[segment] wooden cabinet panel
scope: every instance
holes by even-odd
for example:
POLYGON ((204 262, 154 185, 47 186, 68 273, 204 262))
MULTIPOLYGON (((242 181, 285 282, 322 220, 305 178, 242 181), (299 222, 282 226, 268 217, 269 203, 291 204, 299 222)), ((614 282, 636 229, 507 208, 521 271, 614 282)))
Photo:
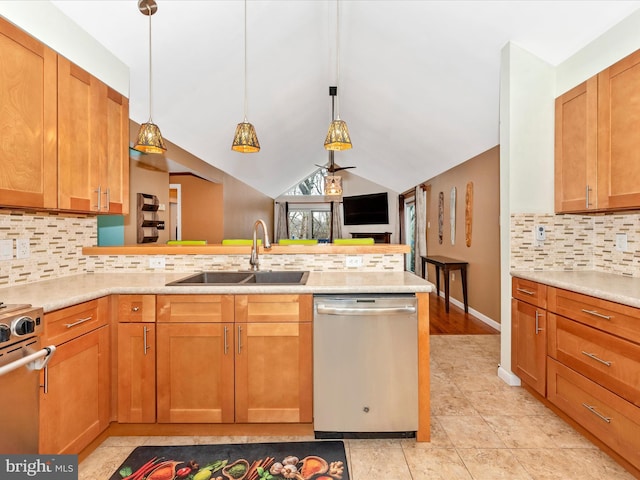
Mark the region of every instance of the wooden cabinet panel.
POLYGON ((102 178, 101 183, 106 185, 104 204, 110 214, 129 214, 129 156, 128 152, 129 144, 129 99, 104 84, 106 103, 106 165, 101 166, 102 178))
POLYGON ((0 18, 0 103, 2 110, 0 117, 0 156, 2 163, 0 170, 0 205, 49 208, 57 208, 57 166, 56 161, 57 108, 56 53, 5 20, 0 18))
POLYGON ((258 323, 236 324, 239 346, 236 356, 236 422, 242 423, 295 422, 312 422, 312 326, 311 322, 299 323, 258 323))
POLYGON ((109 366, 110 362, 109 345, 109 326, 103 326, 59 346, 43 373, 43 382, 45 386, 40 395, 40 425, 39 452, 50 454, 77 454, 104 430, 108 427, 109 419, 110 383, 109 366))
POLYGON ((548 399, 590 432, 636 467, 640 468, 640 434, 640 409, 579 374, 550 358, 548 364, 548 399))
POLYGON ((186 423, 232 423, 234 419, 234 354, 232 340, 233 336, 231 323, 159 323, 157 327, 157 419, 159 423, 175 422, 186 423))
POLYGON ((516 277, 512 278, 512 297, 527 303, 538 306, 543 309, 547 309, 547 286, 536 282, 516 277))
POLYGON ((546 389, 546 311, 537 307, 512 298, 512 370, 520 379, 539 393, 544 396, 546 389))
POLYGON ((630 342, 562 317, 549 313, 548 351, 549 355, 565 365, 573 369, 631 402, 640 406, 640 346, 630 342))
POLYGON ((156 322, 156 311, 155 309, 156 299, 155 295, 116 295, 118 322, 156 322))
POLYGON ((235 323, 252 322, 306 322, 311 321, 313 308, 312 307, 313 297, 310 295, 236 295, 235 300, 235 323))
POLYGON ((119 323, 117 334, 117 379, 118 423, 153 423, 156 419, 156 362, 155 325, 147 323, 119 323))
POLYGON ((159 295, 157 298, 157 322, 185 323, 206 322, 226 322, 234 319, 234 302, 233 295, 159 295))
POLYGON ((627 57, 601 72, 598 76, 598 205, 599 209, 626 209, 640 207, 640 139, 637 134, 640 111, 640 50, 627 57))
POLYGON ((598 85, 597 76, 592 78, 557 98, 555 104, 555 212, 581 212, 597 208, 597 131, 598 85))
POLYGON ((108 297, 102 297, 102 298, 79 304, 66 308, 45 314, 44 319, 45 324, 44 327, 43 344, 50 344, 59 345, 108 323, 108 317, 104 312, 108 312, 108 297))
POLYGON ((550 311, 571 319, 635 342, 640 344, 640 310, 632 307, 585 295, 549 286, 548 293, 548 307, 550 311))

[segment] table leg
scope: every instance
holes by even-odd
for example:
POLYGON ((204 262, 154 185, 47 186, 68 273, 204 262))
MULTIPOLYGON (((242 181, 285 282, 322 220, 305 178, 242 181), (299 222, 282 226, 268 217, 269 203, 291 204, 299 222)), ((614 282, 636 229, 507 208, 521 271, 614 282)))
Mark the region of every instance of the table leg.
POLYGON ((461 269, 461 273, 462 287, 463 293, 464 307, 465 313, 468 313, 468 303, 467 286, 466 271, 466 267, 462 267, 461 269))
POLYGON ((421 259, 422 263, 422 278, 425 279, 426 279, 426 273, 427 275, 426 266, 426 260, 423 256, 421 259))
POLYGON ((440 292, 440 270, 439 266, 435 265, 436 281, 436 295, 439 296, 440 292))
POLYGON ((445 266, 443 270, 444 279, 445 297, 445 310, 447 314, 449 311, 449 277, 450 273, 448 268, 445 266))

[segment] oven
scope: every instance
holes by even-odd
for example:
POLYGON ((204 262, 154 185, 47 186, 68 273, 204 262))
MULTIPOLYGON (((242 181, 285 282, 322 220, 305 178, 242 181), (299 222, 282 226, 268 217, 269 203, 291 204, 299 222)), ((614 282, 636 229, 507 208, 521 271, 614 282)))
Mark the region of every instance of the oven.
POLYGON ((55 350, 54 346, 41 348, 40 339, 43 329, 43 309, 26 305, 7 305, 0 302, 0 397, 2 404, 0 411, 0 454, 38 454, 39 405, 40 371, 46 364, 55 350))

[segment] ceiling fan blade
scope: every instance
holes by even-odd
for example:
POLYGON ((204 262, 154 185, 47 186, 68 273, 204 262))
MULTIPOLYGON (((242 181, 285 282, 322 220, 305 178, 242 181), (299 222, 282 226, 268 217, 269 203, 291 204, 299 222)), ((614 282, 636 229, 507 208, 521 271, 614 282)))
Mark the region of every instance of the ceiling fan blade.
POLYGON ((338 171, 347 169, 356 168, 355 166, 349 166, 345 167, 337 167, 333 170, 335 171, 338 171))

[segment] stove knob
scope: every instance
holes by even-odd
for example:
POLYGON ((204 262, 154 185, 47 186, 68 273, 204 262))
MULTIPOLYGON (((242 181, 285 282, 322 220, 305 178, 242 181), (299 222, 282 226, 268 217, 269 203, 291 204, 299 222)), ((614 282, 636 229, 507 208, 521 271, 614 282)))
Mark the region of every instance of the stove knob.
POLYGON ((12 332, 18 336, 22 336, 30 334, 34 332, 35 326, 35 321, 31 318, 27 316, 24 316, 17 319, 12 322, 12 332))
POLYGON ((0 324, 0 343, 3 342, 9 341, 11 335, 11 331, 9 326, 5 324, 0 324))

